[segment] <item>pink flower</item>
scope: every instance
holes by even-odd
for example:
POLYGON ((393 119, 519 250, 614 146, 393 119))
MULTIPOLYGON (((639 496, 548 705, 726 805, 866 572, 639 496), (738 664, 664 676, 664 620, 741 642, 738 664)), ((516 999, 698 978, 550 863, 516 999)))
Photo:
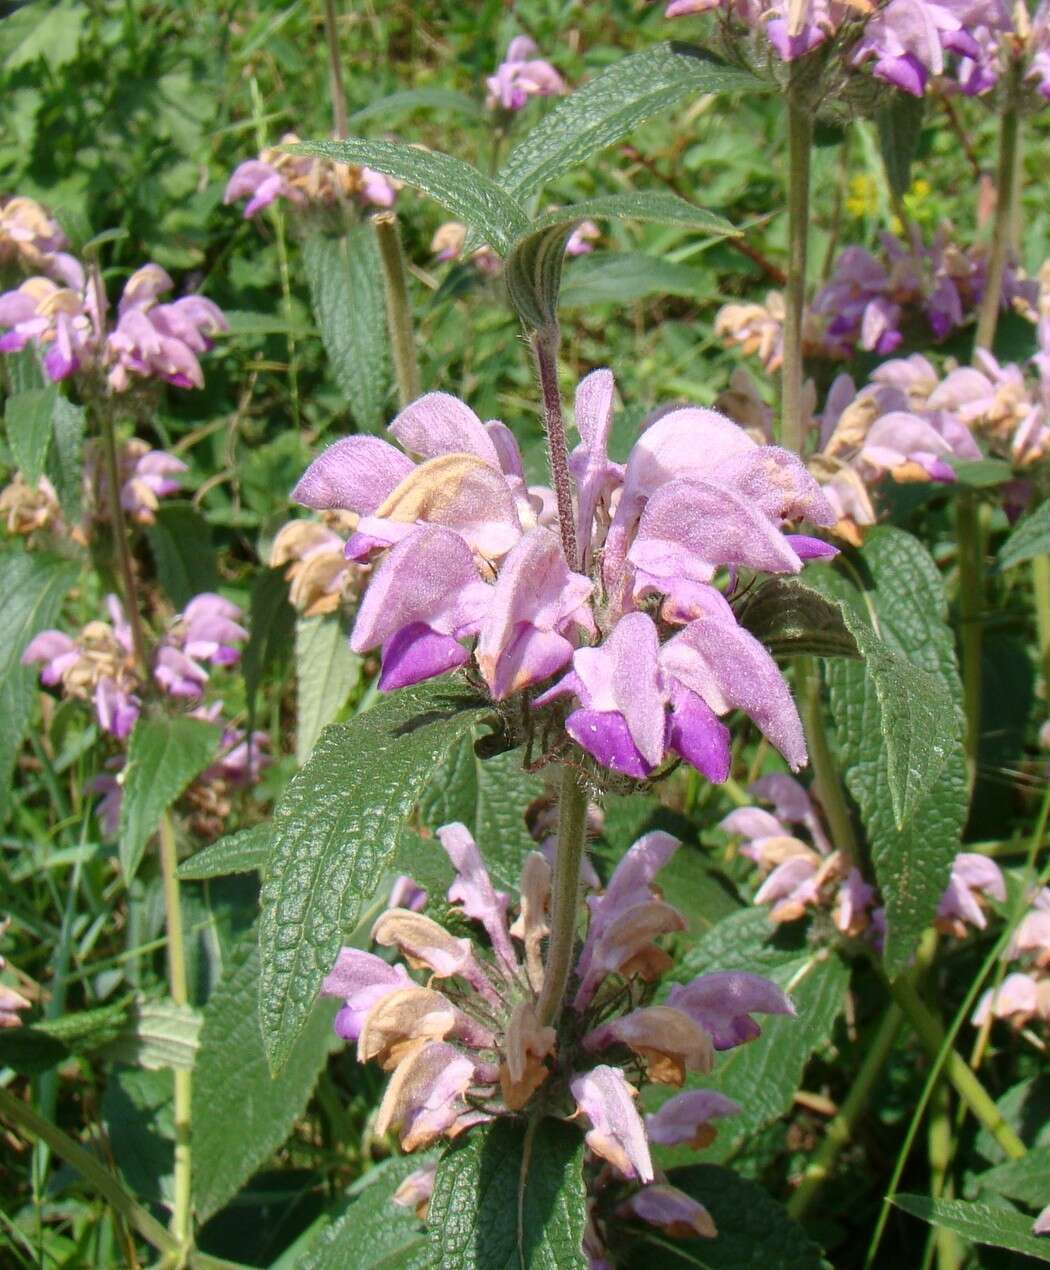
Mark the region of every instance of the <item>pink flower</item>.
POLYGON ((602 1065, 572 1079, 570 1086, 579 1113, 587 1118, 591 1126, 585 1135, 585 1142, 595 1154, 609 1162, 626 1178, 650 1183, 655 1177, 643 1123, 635 1105, 636 1092, 618 1068, 602 1065))
POLYGON ((521 110, 531 96, 549 96, 562 94, 567 90, 564 80, 549 62, 532 56, 539 51, 534 43, 528 36, 518 36, 511 41, 504 60, 493 75, 487 78, 488 105, 510 111, 521 110))

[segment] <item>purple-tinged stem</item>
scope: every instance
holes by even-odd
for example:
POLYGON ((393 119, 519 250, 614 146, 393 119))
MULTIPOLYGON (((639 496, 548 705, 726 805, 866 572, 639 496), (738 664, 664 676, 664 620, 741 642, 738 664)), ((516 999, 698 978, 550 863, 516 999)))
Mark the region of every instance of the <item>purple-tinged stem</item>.
POLYGON ((554 1023, 560 1014, 572 966, 580 898, 580 880, 584 848, 588 799, 581 777, 574 767, 564 766, 558 803, 559 817, 558 841, 554 865, 550 933, 543 985, 537 1009, 538 1020, 541 1027, 554 1023))
POLYGON ((565 426, 557 375, 557 355, 561 334, 555 326, 536 329, 531 338, 542 398, 549 464, 557 508, 560 534, 566 561, 571 569, 580 568, 573 506, 572 484, 568 463, 565 426))
POLYGON ((810 167, 812 133, 812 112, 804 105, 792 103, 789 97, 788 119, 788 262, 783 339, 782 390, 780 444, 797 454, 801 454, 805 438, 802 395, 803 378, 802 333, 806 288, 809 216, 810 167))

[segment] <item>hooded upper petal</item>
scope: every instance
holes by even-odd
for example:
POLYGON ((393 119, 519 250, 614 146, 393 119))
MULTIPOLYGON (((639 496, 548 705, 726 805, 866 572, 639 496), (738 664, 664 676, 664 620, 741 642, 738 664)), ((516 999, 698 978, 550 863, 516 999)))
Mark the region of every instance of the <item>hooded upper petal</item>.
POLYGON ((667 1002, 689 1014, 709 1033, 717 1050, 727 1049, 757 1037, 761 1030, 749 1014, 756 1012, 794 1016, 795 1010, 789 998, 777 985, 759 975, 740 971, 726 971, 702 975, 685 985, 675 985, 668 994, 667 1002))
POLYGON ((595 1154, 608 1161, 627 1178, 648 1182, 653 1180, 654 1173, 643 1123, 634 1103, 636 1092, 619 1069, 603 1065, 575 1077, 569 1084, 579 1112, 586 1116, 592 1126, 585 1136, 586 1143, 595 1154))
POLYGON ((315 510, 339 509, 352 511, 360 515, 371 514, 414 469, 413 461, 389 443, 377 437, 358 435, 342 439, 325 450, 310 466, 292 491, 292 499, 315 510))

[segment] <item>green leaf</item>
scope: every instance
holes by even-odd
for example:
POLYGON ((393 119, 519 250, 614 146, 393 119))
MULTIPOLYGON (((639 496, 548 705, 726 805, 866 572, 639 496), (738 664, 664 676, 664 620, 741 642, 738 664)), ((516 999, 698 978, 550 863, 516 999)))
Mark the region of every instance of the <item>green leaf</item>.
POLYGON ((297 1264, 297 1270, 405 1270, 412 1266, 424 1270, 427 1265, 425 1228, 412 1211, 393 1202, 393 1194, 404 1179, 425 1165, 429 1157, 408 1156, 394 1158, 369 1171, 353 1189, 351 1201, 340 1215, 312 1243, 297 1264))
POLYGON ((297 719, 296 754, 300 765, 307 761, 323 729, 334 720, 361 679, 362 659, 350 649, 347 634, 338 614, 299 618, 295 628, 295 654, 297 673, 297 719))
POLYGON ((52 417, 52 443, 47 456, 47 473, 55 488, 63 514, 70 523, 79 522, 82 512, 84 473, 85 410, 59 394, 55 399, 52 417))
POLYGON ((173 1192, 172 1178, 174 1159, 173 1078, 172 1072, 118 1068, 108 1071, 102 1109, 107 1137, 115 1159, 132 1192, 143 1202, 172 1204, 173 1192))
POLYGON ((6 374, 6 385, 9 396, 27 391, 46 388, 46 383, 35 346, 31 344, 18 352, 4 355, 2 364, 3 370, 6 374))
POLYGON ((120 1031, 106 1047, 105 1056, 107 1060, 150 1070, 171 1069, 192 1069, 195 1062, 202 1019, 197 1011, 168 999, 155 1001, 139 998, 132 1002, 126 1019, 120 1031))
POLYGON ((335 381, 343 392, 359 430, 379 434, 386 424, 386 405, 391 383, 385 304, 380 257, 371 226, 359 225, 340 238, 313 232, 303 242, 303 257, 313 310, 335 381))
POLYGON ((355 125, 372 118, 381 118, 387 127, 394 116, 409 113, 421 109, 451 111, 472 116, 479 120, 486 118, 486 113, 478 101, 461 93, 439 88, 421 88, 395 92, 375 100, 349 115, 348 124, 355 125))
POLYGON ((241 661, 247 699, 253 704, 266 671, 286 655, 295 626, 295 611, 288 599, 288 584, 281 569, 262 569, 252 583, 249 624, 250 636, 241 661))
POLYGON ((562 279, 560 298, 561 309, 607 304, 623 305, 652 295, 698 297, 709 295, 713 289, 712 279, 705 271, 689 265, 676 263, 658 257, 632 252, 596 251, 568 263, 562 279))
POLYGON ((447 1149, 440 1161, 428 1214, 431 1267, 437 1270, 582 1270, 587 1263, 581 1247, 586 1216, 586 1194, 583 1177, 583 1138, 578 1128, 548 1118, 538 1122, 531 1144, 525 1124, 501 1119, 474 1130, 447 1149))
POLYGON ((526 229, 528 221, 524 208, 505 190, 470 164, 440 152, 421 149, 408 144, 352 138, 344 141, 322 141, 306 142, 289 148, 294 152, 315 155, 332 161, 354 165, 364 165, 409 184, 427 194, 447 211, 479 232, 494 250, 504 255, 513 240, 526 229))
POLYGON ((1013 468, 1009 463, 998 459, 962 460, 950 457, 949 462, 955 473, 956 479, 950 489, 965 489, 989 488, 1000 485, 1013 478, 1013 468))
POLYGON ((700 48, 670 41, 623 58, 558 104, 519 142, 497 174, 498 185, 522 198, 556 177, 576 167, 647 120, 698 94, 734 91, 770 91, 750 73, 729 66, 700 48))
POLYGON ((289 1055, 290 1061, 276 1078, 271 1078, 258 1017, 259 948, 254 929, 239 943, 229 965, 205 1007, 193 1087, 193 1197, 197 1213, 203 1221, 224 1206, 288 1136, 296 1119, 303 1113, 328 1054, 335 1003, 324 1003, 313 1010, 289 1055), (231 1132, 230 1112, 235 1109, 237 1131, 231 1132))
POLYGON ((53 73, 76 59, 82 30, 87 11, 72 0, 59 0, 58 4, 42 3, 27 5, 20 11, 15 11, 6 16, 3 24, 5 37, 0 47, 4 54, 3 65, 8 72, 31 64, 42 57, 53 73))
POLYGON ((999 552, 998 565, 1000 569, 1006 569, 1038 556, 1050 553, 1050 501, 1044 501, 1015 527, 999 552))
POLYGON ((155 513, 155 522, 145 527, 160 583, 177 609, 182 609, 198 593, 217 590, 219 579, 210 526, 202 514, 191 503, 179 501, 164 501, 155 513))
POLYGON ((11 776, 20 746, 31 717, 39 666, 22 666, 20 659, 30 640, 41 631, 54 625, 64 599, 80 574, 79 564, 42 552, 26 553, 15 548, 0 555, 0 594, 5 598, 0 610, 0 716, 4 720, 0 733, 0 822, 6 816, 11 792, 11 776))
POLYGON ((1033 1257, 1041 1261, 1050 1262, 1050 1238, 1032 1235, 1033 1218, 1011 1209, 959 1200, 935 1199, 922 1195, 898 1194, 893 1199, 895 1206, 934 1225, 946 1228, 973 1242, 1001 1247, 1033 1257))
POLYGON ((885 103, 876 112, 876 122, 882 156, 890 188, 897 198, 902 198, 909 190, 911 168, 918 151, 925 111, 925 101, 905 93, 885 94, 885 103))
POLYGON ((272 855, 262 894, 260 1012, 270 1065, 276 1071, 284 1065, 306 1021, 323 977, 330 971, 344 936, 354 928, 363 903, 370 898, 396 848, 407 815, 446 754, 468 732, 487 706, 457 690, 453 681, 441 680, 394 693, 345 725, 332 725, 321 738, 308 762, 291 781, 274 815, 272 855))
POLYGON ((844 616, 868 616, 888 653, 873 657, 869 648, 865 664, 837 660, 827 664, 832 713, 845 764, 846 784, 858 804, 866 827, 876 875, 886 905, 887 927, 885 962, 891 976, 905 969, 924 929, 932 919, 958 849, 969 803, 962 740, 961 689, 942 583, 935 563, 917 540, 894 527, 881 527, 871 533, 860 556, 864 585, 853 586, 836 572, 817 565, 808 572, 824 591, 842 598, 844 616), (924 702, 924 680, 898 677, 899 665, 893 654, 910 662, 916 674, 940 681, 942 705, 933 696, 924 702), (902 829, 895 807, 914 808, 902 829), (938 770, 931 750, 944 751, 938 770), (898 733, 894 749, 887 742, 894 730, 898 733))
POLYGON ((643 191, 590 199, 540 215, 512 245, 506 259, 505 278, 512 303, 526 326, 536 329, 555 323, 556 319, 566 243, 576 227, 585 219, 637 219, 698 229, 709 235, 732 236, 738 232, 724 219, 702 209, 671 193, 643 191))
POLYGON ((200 880, 232 874, 265 870, 270 854, 272 834, 272 826, 268 823, 250 827, 226 836, 196 852, 179 866, 178 875, 181 880, 200 880))
POLYGON ((750 593, 737 613, 739 623, 766 646, 773 656, 782 658, 802 654, 860 659, 862 655, 856 639, 846 622, 840 605, 802 583, 778 578, 772 578, 758 586, 750 593))
MULTIPOLYGON (((849 980, 849 968, 834 952, 825 952, 786 961, 760 971, 790 993, 798 1017, 766 1016, 761 1019, 762 1035, 754 1041, 720 1055, 714 1072, 709 1077, 688 1079, 687 1088, 713 1088, 738 1101, 742 1112, 720 1122, 718 1136, 706 1153, 707 1161, 728 1161, 754 1133, 783 1116, 790 1108, 811 1055, 828 1043, 836 1021, 844 1007, 849 980)), ((696 1158, 691 1147, 657 1148, 655 1154, 664 1167, 696 1158)), ((655 1105, 671 1090, 655 1089, 648 1095, 655 1105)), ((749 962, 746 969, 756 970, 756 962, 749 962)), ((727 969, 725 963, 710 968, 727 969)), ((768 913, 761 915, 768 925, 768 913)))
POLYGON ((973 1181, 976 1186, 1041 1209, 1050 1199, 1050 1146, 1033 1147, 1022 1159, 1008 1161, 977 1176, 973 1181))
POLYGON ((214 758, 221 731, 216 725, 188 717, 141 716, 136 722, 129 739, 127 764, 124 769, 119 839, 119 853, 126 884, 130 883, 136 872, 149 837, 157 830, 162 815, 214 758))
POLYGON ((764 1270, 824 1270, 827 1265, 820 1249, 799 1225, 788 1217, 785 1209, 768 1195, 762 1187, 714 1164, 702 1164, 671 1170, 667 1181, 707 1207, 718 1230, 718 1238, 682 1241, 656 1235, 652 1228, 639 1226, 646 1233, 626 1264, 629 1270, 681 1270, 698 1266, 710 1270, 739 1270, 760 1266, 764 1270))
POLYGON ((43 388, 20 392, 8 398, 5 408, 6 435, 16 464, 28 485, 35 487, 43 473, 52 435, 52 419, 58 394, 57 386, 53 384, 43 388))
POLYGON ((116 1038, 125 1022, 131 1003, 124 1001, 88 1010, 82 1010, 51 1020, 43 1020, 10 1029, 0 1029, 0 1066, 7 1066, 24 1075, 38 1075, 77 1055, 87 1055, 101 1049, 116 1038))

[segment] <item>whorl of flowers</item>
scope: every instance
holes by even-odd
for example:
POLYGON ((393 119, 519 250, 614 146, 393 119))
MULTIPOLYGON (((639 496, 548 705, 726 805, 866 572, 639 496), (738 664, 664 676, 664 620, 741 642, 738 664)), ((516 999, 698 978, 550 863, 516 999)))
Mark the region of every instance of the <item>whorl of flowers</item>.
MULTIPOLYGON (((60 687, 64 697, 91 701, 100 727, 118 739, 126 739, 139 715, 146 686, 136 664, 132 631, 119 600, 112 595, 105 598, 110 621, 90 621, 74 638, 54 628, 41 632, 27 646, 21 658, 23 665, 41 664, 40 680, 47 687, 60 687)), ((247 631, 238 623, 241 613, 237 606, 212 592, 197 595, 174 620, 154 651, 150 676, 159 689, 171 697, 198 699, 209 676, 203 665, 230 666, 240 658, 239 644, 247 638, 247 631)))
POLYGON ((990 989, 983 994, 972 1017, 974 1025, 982 1025, 991 1017, 1005 1020, 1018 1030, 1025 1028, 1033 1019, 1040 1019, 1044 1024, 1050 1022, 1050 888, 1044 887, 1037 893, 1003 954, 1004 960, 1015 965, 996 989, 990 989))
POLYGON ((647 777, 671 755, 681 756, 714 781, 727 779, 730 733, 718 718, 738 707, 752 718, 794 768, 807 761, 801 723, 787 684, 765 647, 738 625, 730 600, 739 570, 794 574, 810 559, 835 555, 835 549, 814 537, 782 531, 786 521, 834 525, 836 514, 798 457, 774 446, 760 446, 732 421, 712 410, 676 406, 655 412, 622 466, 607 458, 614 389, 612 373, 600 369, 581 382, 574 412, 581 440, 569 459, 575 484, 578 560, 566 561, 550 489, 526 485, 520 453, 511 431, 501 421, 482 422, 464 402, 443 393, 429 393, 403 410, 389 428, 403 450, 377 437, 353 436, 338 442, 316 459, 292 493, 295 500, 317 510, 342 509, 358 518, 345 555, 361 563, 377 560, 357 614, 350 644, 357 653, 382 648, 381 689, 387 692, 464 666, 495 703, 549 685, 530 702, 542 730, 563 720, 566 733, 602 767, 632 777, 647 777))
POLYGON ((125 392, 137 381, 156 378, 181 388, 201 388, 204 377, 197 356, 211 348, 211 337, 229 327, 219 307, 203 296, 189 295, 165 304, 157 300, 175 285, 160 265, 147 264, 132 274, 124 288, 113 329, 107 331, 104 294, 97 280, 88 278, 80 265, 69 257, 72 267, 61 284, 45 276, 30 277, 15 290, 0 294, 0 329, 7 329, 0 339, 0 352, 18 351, 33 342, 42 353, 44 370, 52 381, 61 381, 77 373, 102 377, 112 392, 125 392))
MULTIPOLYGON (((819 809, 807 790, 790 776, 778 773, 761 777, 748 788, 755 797, 773 804, 772 813, 757 805, 737 808, 721 821, 718 827, 745 840, 739 852, 758 866, 763 879, 754 897, 755 904, 770 905, 770 920, 775 923, 794 921, 811 912, 829 912, 836 930, 847 936, 870 938, 876 946, 881 945, 886 917, 875 890, 832 843, 819 809)), ((946 889, 938 904, 935 925, 942 932, 963 939, 969 927, 984 931, 988 923, 982 900, 1006 901, 1006 888, 1002 872, 992 859, 976 853, 962 852, 955 857, 946 889)))
POLYGON ((539 51, 533 40, 527 36, 518 36, 510 41, 504 60, 486 81, 488 91, 487 104, 490 108, 498 107, 507 111, 518 111, 526 105, 530 97, 544 97, 564 94, 567 90, 565 82, 557 70, 548 62, 536 56, 539 51))
POLYGON ((40 204, 23 195, 0 199, 0 270, 13 264, 24 271, 41 273, 63 281, 78 268, 75 260, 64 251, 68 242, 59 225, 40 204))
MULTIPOLYGON (((356 1045, 359 1062, 373 1061, 392 1073, 374 1125, 378 1134, 396 1130, 403 1150, 413 1151, 492 1119, 534 1109, 580 1124, 591 1158, 609 1167, 591 1171, 593 1188, 600 1187, 585 1242, 592 1257, 599 1256, 618 1216, 713 1237, 715 1225, 702 1205, 667 1184, 653 1162, 649 1144, 707 1144, 713 1135, 710 1121, 740 1108, 715 1090, 693 1090, 676 1095, 646 1118, 637 1110, 637 1091, 647 1080, 680 1087, 687 1072, 711 1072, 717 1052, 734 1048, 760 1035, 755 1013, 790 1015, 795 1011, 780 987, 748 972, 715 972, 672 985, 660 1004, 653 1003, 672 960, 658 941, 686 926, 684 917, 661 897, 652 881, 679 844, 662 831, 643 836, 625 854, 604 890, 588 898, 589 922, 570 985, 569 1021, 557 1031, 541 1022, 537 1013, 544 975, 541 946, 547 935, 552 870, 543 855, 533 851, 524 862, 514 921, 509 896, 495 890, 473 838, 462 824, 449 824, 437 833, 457 873, 447 899, 480 930, 475 937, 455 936, 425 914, 403 908, 386 910, 373 927, 372 940, 403 958, 393 962, 359 949, 343 948, 322 990, 344 1002, 333 1023, 337 1034, 356 1045)), ((428 1200, 434 1174, 421 1170, 400 1191, 397 1200, 420 1211, 428 1200)))
POLYGON ((344 201, 352 201, 364 206, 391 207, 396 199, 399 183, 369 168, 335 163, 309 155, 287 153, 284 148, 298 144, 301 138, 290 132, 281 138, 280 146, 264 148, 257 158, 242 162, 233 172, 226 187, 223 200, 226 205, 247 199, 243 217, 249 219, 280 198, 300 209, 335 206, 344 201))
POLYGON ((345 558, 345 544, 353 529, 353 518, 339 512, 325 511, 319 521, 301 519, 288 522, 276 534, 271 550, 270 567, 283 567, 290 585, 289 598, 292 605, 307 617, 335 612, 344 600, 356 594, 361 580, 361 569, 345 558))

